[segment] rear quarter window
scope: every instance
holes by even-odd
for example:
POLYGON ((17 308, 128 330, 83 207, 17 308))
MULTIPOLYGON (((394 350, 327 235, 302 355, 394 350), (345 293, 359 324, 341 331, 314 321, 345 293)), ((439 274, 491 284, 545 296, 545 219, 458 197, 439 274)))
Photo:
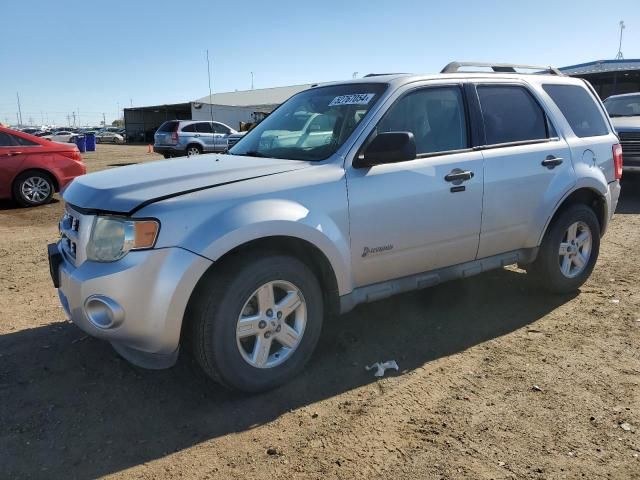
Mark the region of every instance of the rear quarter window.
POLYGON ((581 137, 601 136, 609 134, 609 130, 603 117, 603 113, 593 97, 585 88, 575 85, 559 85, 545 84, 542 88, 551 98, 560 110, 568 122, 576 136, 581 137))
POLYGON ((178 122, 174 121, 169 121, 164 123, 159 127, 158 132, 171 132, 175 131, 178 122))

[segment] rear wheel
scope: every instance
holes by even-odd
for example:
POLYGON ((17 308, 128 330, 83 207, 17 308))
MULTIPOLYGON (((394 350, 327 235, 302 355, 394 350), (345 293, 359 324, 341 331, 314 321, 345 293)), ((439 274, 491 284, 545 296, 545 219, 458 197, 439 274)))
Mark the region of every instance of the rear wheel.
POLYGON ((50 176, 42 172, 24 172, 17 177, 14 183, 13 194, 16 201, 21 205, 26 207, 33 206, 38 206, 49 202, 51 199, 55 190, 53 182, 50 176))
POLYGON ((569 207, 558 216, 550 226, 544 238, 536 261, 527 268, 529 272, 543 288, 556 293, 568 293, 577 290, 589 277, 598 258, 600 242, 600 226, 594 211, 585 204, 577 204, 569 207))
POLYGON ((229 263, 212 272, 200 285, 189 311, 193 353, 201 367, 210 377, 228 387, 249 392, 265 391, 276 387, 288 381, 303 369, 314 350, 320 334, 323 317, 323 300, 318 280, 307 266, 293 257, 275 254, 266 256, 249 256, 229 263))
POLYGON ((186 153, 187 151, 187 156, 191 156, 200 155, 202 152, 202 147, 198 145, 189 145, 187 148, 186 153))

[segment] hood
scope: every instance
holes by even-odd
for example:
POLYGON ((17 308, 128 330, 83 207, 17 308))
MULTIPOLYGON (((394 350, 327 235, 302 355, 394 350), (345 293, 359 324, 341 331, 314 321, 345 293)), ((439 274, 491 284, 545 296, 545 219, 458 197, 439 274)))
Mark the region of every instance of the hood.
POLYGON ((111 169, 78 177, 65 189, 63 196, 65 201, 81 209, 130 214, 151 203, 184 194, 228 184, 305 168, 309 166, 309 162, 288 160, 212 154, 168 160, 163 160, 111 169))
POLYGON ((640 116, 634 116, 630 117, 614 117, 610 119, 615 129, 618 133, 626 131, 640 131, 640 116))

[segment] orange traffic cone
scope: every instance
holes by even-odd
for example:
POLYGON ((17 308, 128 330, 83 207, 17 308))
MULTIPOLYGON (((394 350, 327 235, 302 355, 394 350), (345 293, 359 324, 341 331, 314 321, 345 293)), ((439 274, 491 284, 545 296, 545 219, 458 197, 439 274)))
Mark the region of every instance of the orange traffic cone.
POLYGON ((152 147, 152 145, 150 144, 148 144, 148 148, 147 153, 151 153, 153 152, 152 147))

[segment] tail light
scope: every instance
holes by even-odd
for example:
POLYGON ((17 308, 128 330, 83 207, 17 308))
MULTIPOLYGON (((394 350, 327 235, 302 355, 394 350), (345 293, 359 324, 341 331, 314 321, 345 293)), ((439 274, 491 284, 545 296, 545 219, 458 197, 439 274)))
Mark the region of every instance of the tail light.
POLYGON ((177 134, 179 124, 176 122, 174 129, 171 135, 171 138, 172 142, 177 143, 178 143, 178 132, 177 134))
POLYGON ((623 155, 622 148, 620 144, 614 144, 612 149, 614 164, 615 179, 620 180, 622 176, 623 166, 623 155))
POLYGON ((78 149, 77 148, 73 150, 64 151, 58 152, 62 155, 73 160, 78 162, 82 162, 82 158, 78 149))

